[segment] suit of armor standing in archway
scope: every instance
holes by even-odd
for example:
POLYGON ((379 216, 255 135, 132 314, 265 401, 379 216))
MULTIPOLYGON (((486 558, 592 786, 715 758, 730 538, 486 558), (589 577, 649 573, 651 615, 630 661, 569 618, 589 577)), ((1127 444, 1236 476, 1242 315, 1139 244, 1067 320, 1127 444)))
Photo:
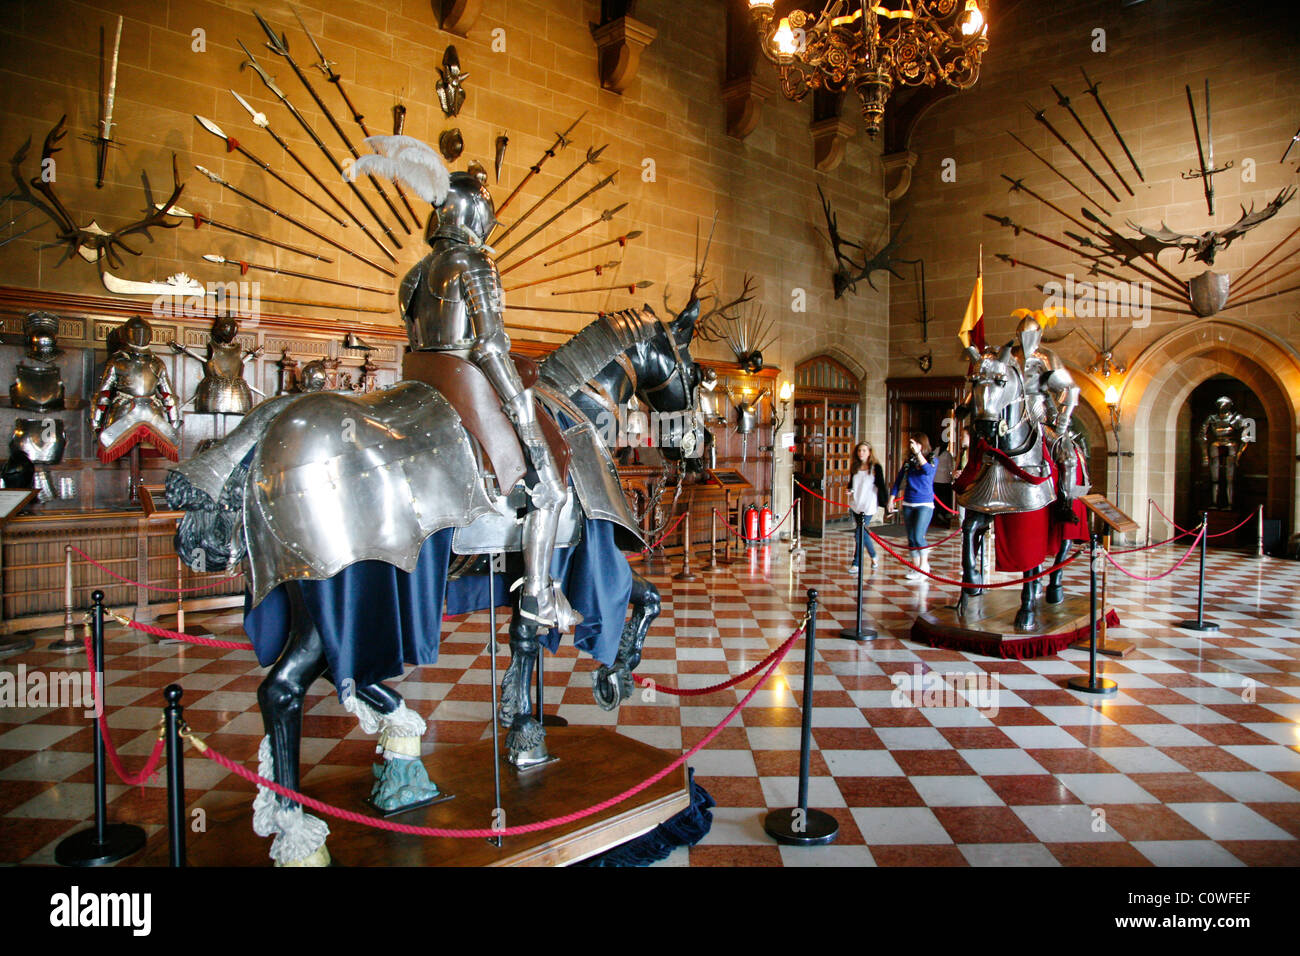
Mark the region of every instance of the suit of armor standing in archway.
POLYGON ((1210 507, 1219 507, 1221 479, 1226 491, 1226 507, 1230 510, 1233 506, 1236 467, 1247 446, 1245 435, 1248 419, 1234 411, 1233 401, 1225 395, 1216 400, 1217 410, 1202 423, 1199 439, 1202 451, 1202 466, 1209 466, 1211 483, 1210 507))

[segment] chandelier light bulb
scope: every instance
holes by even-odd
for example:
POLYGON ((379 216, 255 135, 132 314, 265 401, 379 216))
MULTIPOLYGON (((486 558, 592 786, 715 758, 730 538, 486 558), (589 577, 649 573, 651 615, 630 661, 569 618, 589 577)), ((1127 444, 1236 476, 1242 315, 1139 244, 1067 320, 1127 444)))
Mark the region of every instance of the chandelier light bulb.
POLYGON ((966 0, 965 7, 961 22, 961 31, 964 36, 971 37, 981 34, 987 25, 975 0, 966 0))
POLYGON ((780 386, 779 397, 780 401, 787 402, 792 399, 794 392, 794 388, 793 383, 787 380, 780 386))
POLYGON ((782 18, 776 31, 772 38, 772 44, 775 51, 778 55, 786 57, 794 56, 798 51, 798 46, 788 18, 782 18))
POLYGON ((1113 384, 1108 386, 1105 392, 1105 404, 1112 408, 1118 405, 1119 397, 1116 387, 1113 384))

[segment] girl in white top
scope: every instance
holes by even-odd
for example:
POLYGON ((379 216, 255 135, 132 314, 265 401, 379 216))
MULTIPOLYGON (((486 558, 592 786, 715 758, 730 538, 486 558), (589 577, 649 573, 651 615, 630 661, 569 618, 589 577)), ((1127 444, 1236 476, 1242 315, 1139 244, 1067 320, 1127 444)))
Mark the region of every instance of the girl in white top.
POLYGON ((857 537, 853 562, 848 573, 857 573, 862 559, 862 551, 864 544, 874 569, 877 564, 877 556, 867 529, 881 501, 886 495, 883 471, 875 456, 869 443, 863 442, 856 446, 854 468, 850 482, 851 510, 855 515, 862 515, 861 533, 857 537))

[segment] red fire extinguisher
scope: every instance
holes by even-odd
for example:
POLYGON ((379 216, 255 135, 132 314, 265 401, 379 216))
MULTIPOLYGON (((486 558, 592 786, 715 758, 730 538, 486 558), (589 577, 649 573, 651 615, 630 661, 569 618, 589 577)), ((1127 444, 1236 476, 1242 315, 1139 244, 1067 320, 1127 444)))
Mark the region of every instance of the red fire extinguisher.
POLYGON ((774 517, 773 512, 766 502, 760 512, 759 521, 759 535, 765 541, 770 538, 773 531, 774 517))
POLYGON ((759 510, 752 504, 745 508, 743 513, 742 530, 743 538, 747 541, 753 541, 757 538, 759 531, 759 510))

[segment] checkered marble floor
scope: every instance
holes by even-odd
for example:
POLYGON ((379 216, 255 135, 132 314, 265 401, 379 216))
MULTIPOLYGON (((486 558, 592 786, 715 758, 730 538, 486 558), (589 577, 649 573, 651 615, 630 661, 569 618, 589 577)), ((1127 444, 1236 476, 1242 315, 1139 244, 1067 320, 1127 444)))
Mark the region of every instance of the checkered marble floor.
MULTIPOLYGON (((803 645, 793 650, 772 680, 690 765, 717 802, 712 831, 699 846, 674 851, 665 866, 1144 865, 1270 866, 1300 863, 1300 563, 1210 551, 1205 615, 1222 629, 1204 636, 1172 625, 1195 614, 1196 561, 1150 585, 1109 573, 1109 596, 1123 624, 1110 635, 1137 645, 1131 656, 1102 664, 1120 691, 1104 701, 1065 688, 1068 677, 1087 673, 1087 655, 1074 650, 1024 663, 929 648, 906 639, 912 620, 925 606, 955 601, 955 588, 905 581, 905 570, 886 554, 866 578, 863 613, 880 638, 862 645, 839 638, 838 630, 853 623, 855 579, 847 573, 852 537, 835 532, 822 541, 805 539, 807 557, 793 566, 785 544, 750 551, 728 568, 685 584, 670 579, 677 566, 651 566, 665 601, 638 673, 665 685, 702 688, 748 669, 789 636, 802 612, 808 587, 820 592, 809 804, 836 817, 841 828, 834 844, 816 848, 779 847, 762 831, 765 812, 796 802, 803 645), (917 700, 902 694, 920 676, 917 700), (993 695, 972 694, 971 680, 993 695)), ((223 753, 252 765, 262 728, 254 694, 262 674, 250 652, 152 643, 135 631, 108 631, 107 701, 114 742, 134 767, 152 747, 165 685, 180 682, 189 723, 223 753)), ((51 863, 56 842, 90 820, 92 800, 91 734, 81 708, 0 708, 0 863, 51 863)), ((590 693, 592 662, 567 647, 546 661, 548 705, 574 724, 603 725, 676 754, 700 741, 753 684, 688 699, 638 693, 615 714, 599 710, 590 693)), ((394 685, 430 722, 424 753, 440 758, 488 733, 490 700, 486 613, 448 623, 438 666, 414 669, 394 685)), ((321 683, 312 690, 304 723, 305 787, 319 774, 371 761, 373 744, 321 683)), ((250 797, 248 784, 207 761, 191 758, 186 767, 188 806, 212 808, 250 797)), ((109 785, 110 816, 158 832, 166 818, 162 776, 143 788, 109 785)), ((46 650, 50 637, 40 634, 36 650, 0 662, 2 670, 65 670, 84 661, 46 650)), ((1175 546, 1117 558, 1136 574, 1166 570, 1183 551, 1175 546)), ((956 540, 934 549, 935 573, 958 576, 956 540)), ((237 614, 196 619, 216 634, 241 635, 237 614)), ((1066 574, 1072 592, 1087 589, 1081 561, 1066 574)))

